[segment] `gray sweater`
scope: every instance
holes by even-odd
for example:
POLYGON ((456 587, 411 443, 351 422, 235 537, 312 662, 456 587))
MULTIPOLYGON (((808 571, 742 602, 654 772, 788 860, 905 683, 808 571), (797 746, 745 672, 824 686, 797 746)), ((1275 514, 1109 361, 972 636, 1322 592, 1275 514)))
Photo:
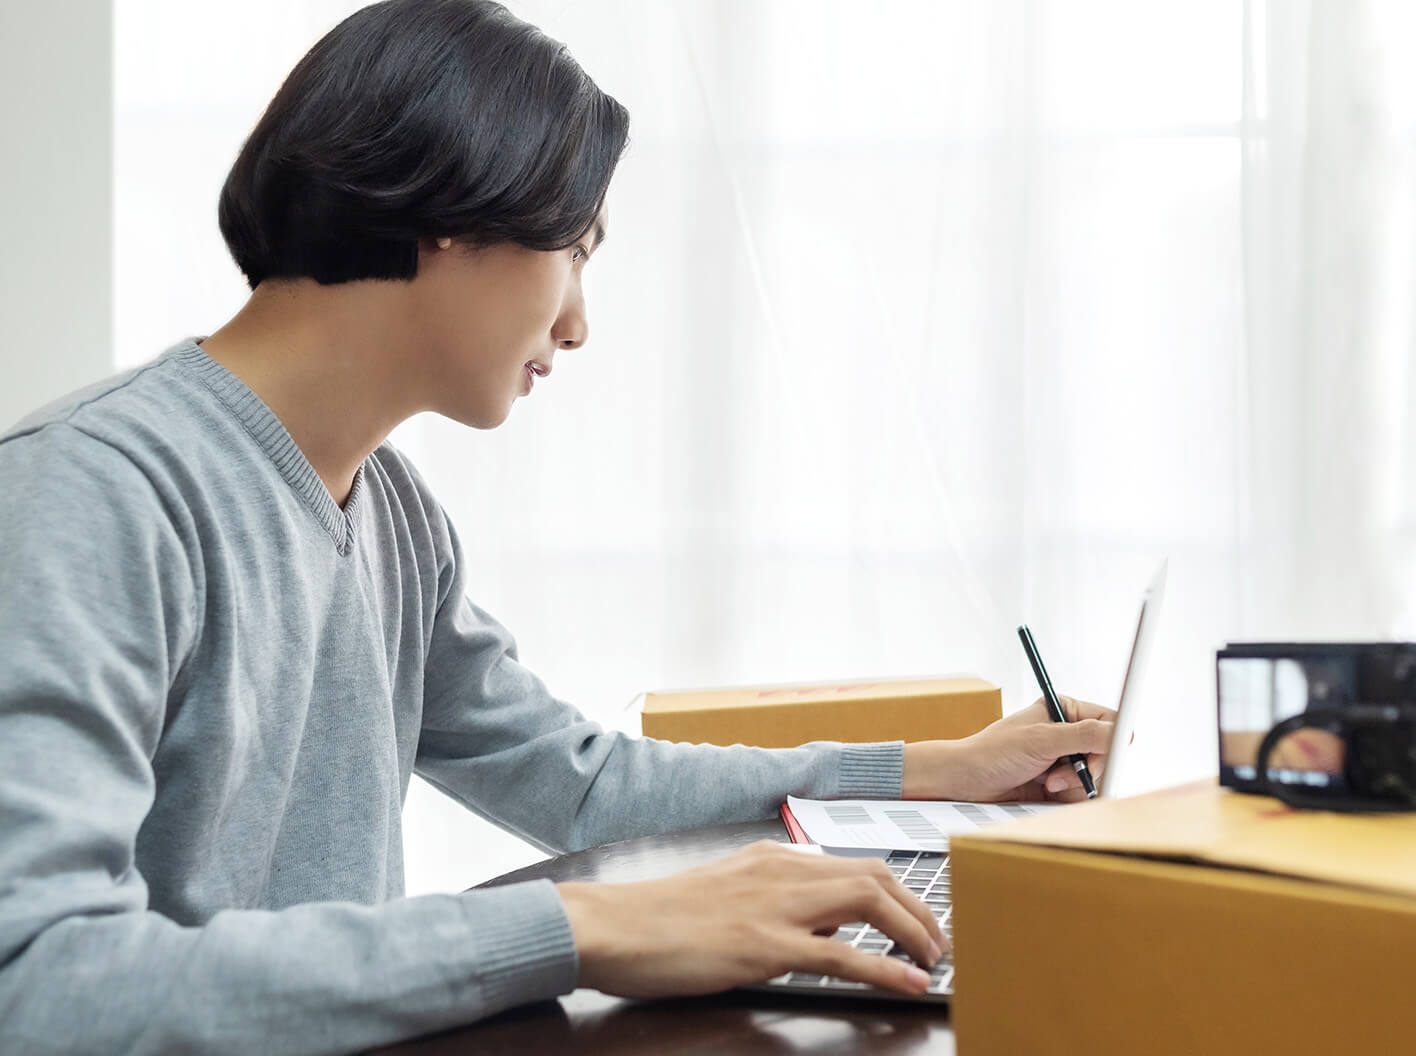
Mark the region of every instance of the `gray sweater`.
POLYGON ((543 881, 453 895, 403 897, 400 810, 414 771, 481 815, 552 853, 675 828, 771 816, 784 797, 899 796, 902 746, 817 744, 786 750, 678 745, 607 732, 552 695, 519 661, 509 633, 468 599, 456 533, 412 466, 388 444, 366 459, 341 509, 276 417, 243 383, 188 340, 149 365, 71 396, 27 419, 0 440, 0 1052, 345 1052, 445 1028, 573 989, 579 968, 570 928, 554 885, 543 881))

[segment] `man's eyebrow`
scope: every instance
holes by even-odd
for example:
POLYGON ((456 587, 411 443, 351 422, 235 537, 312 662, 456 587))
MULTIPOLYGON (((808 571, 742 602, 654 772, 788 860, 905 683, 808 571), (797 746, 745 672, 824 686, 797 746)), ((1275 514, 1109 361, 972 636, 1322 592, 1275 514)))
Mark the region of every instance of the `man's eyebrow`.
POLYGON ((592 254, 602 244, 606 236, 606 229, 602 221, 597 218, 594 225, 594 239, 591 248, 592 254))

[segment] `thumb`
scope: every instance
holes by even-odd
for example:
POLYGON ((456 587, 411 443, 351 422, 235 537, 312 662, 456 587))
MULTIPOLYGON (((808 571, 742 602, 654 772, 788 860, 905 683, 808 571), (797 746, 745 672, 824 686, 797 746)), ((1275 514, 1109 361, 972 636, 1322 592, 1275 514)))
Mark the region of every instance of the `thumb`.
POLYGON ((1050 757, 1058 758, 1075 753, 1089 754, 1106 753, 1115 724, 1095 719, 1085 719, 1080 721, 1068 723, 1052 723, 1039 726, 1037 735, 1039 748, 1050 757))

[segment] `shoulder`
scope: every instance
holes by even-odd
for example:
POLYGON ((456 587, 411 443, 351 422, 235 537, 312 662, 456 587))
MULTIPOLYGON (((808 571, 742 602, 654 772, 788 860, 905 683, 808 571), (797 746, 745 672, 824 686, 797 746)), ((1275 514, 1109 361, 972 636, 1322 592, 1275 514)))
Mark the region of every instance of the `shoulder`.
POLYGON ((34 421, 32 416, 27 423, 0 437, 0 490, 10 498, 5 507, 12 510, 30 504, 37 499, 70 499, 76 504, 90 505, 102 497, 110 501, 126 493, 148 491, 146 476, 123 449, 64 416, 45 421, 34 421))
POLYGON ((457 562, 457 537, 447 513, 430 486, 409 457, 390 442, 385 441, 369 458, 365 473, 372 476, 371 489, 382 492, 384 503, 407 525, 419 548, 434 553, 439 569, 457 562))
POLYGON ((32 412, 0 435, 0 463, 49 456, 48 471, 61 471, 64 459, 125 460, 132 471, 149 478, 154 485, 167 475, 162 468, 165 463, 181 463, 190 456, 196 436, 213 428, 210 401, 203 398, 199 382, 180 367, 178 357, 184 348, 196 346, 187 340, 148 363, 76 390, 32 412))
POLYGON ((138 421, 167 405, 179 405, 189 401, 172 389, 180 387, 180 377, 174 369, 174 357, 191 341, 177 345, 152 361, 93 383, 64 395, 33 411, 0 434, 0 444, 40 432, 50 426, 64 424, 95 433, 112 432, 114 426, 125 421, 138 421))
POLYGON ((188 549, 172 509, 149 474, 123 450, 63 418, 0 438, 0 493, 7 497, 0 505, 0 546, 11 556, 21 555, 48 564, 61 561, 88 565, 91 572, 108 576, 126 576, 156 560, 170 561, 188 549))
POLYGON ((415 550, 432 557, 434 564, 439 606, 448 593, 460 567, 460 543, 448 515, 429 485, 408 456, 389 442, 384 442, 369 458, 365 472, 374 478, 367 483, 384 494, 384 501, 406 525, 414 540, 415 550))
POLYGON ((408 456, 389 441, 385 441, 369 457, 366 472, 372 473, 376 480, 404 512, 414 518, 424 521, 433 529, 446 525, 446 515, 428 483, 408 456))
POLYGON ((0 438, 0 567, 0 599, 25 609, 21 621, 64 613, 74 627, 115 620, 136 624, 160 612, 166 627, 194 627, 201 586, 188 536, 147 473, 121 449, 72 424, 72 419, 59 419, 0 438))
POLYGON ((203 412, 169 353, 147 364, 77 390, 33 412, 0 436, 0 493, 6 496, 0 527, 10 533, 26 525, 31 532, 48 525, 63 527, 66 534, 85 531, 101 535, 119 530, 126 536, 148 538, 173 531, 186 536, 182 482, 193 475, 183 466, 193 447, 183 421, 202 418, 203 412))

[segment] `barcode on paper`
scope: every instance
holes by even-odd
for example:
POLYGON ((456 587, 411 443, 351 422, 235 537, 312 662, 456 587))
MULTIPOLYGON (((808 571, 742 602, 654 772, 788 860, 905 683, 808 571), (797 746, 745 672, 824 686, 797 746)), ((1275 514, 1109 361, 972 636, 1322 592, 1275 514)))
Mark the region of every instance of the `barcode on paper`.
POLYGON ((917 810, 885 810, 884 814, 904 832, 906 836, 920 844, 929 848, 942 850, 947 848, 947 837, 917 810))
POLYGON ((872 824, 872 820, 867 810, 859 805, 844 805, 828 803, 824 807, 830 819, 837 824, 846 825, 867 825, 872 824))
POLYGON ((1035 808, 1021 804, 1011 803, 1005 803, 999 805, 1002 810, 1014 817, 1023 817, 1032 816, 1038 812, 1035 808))
POLYGON ((974 804, 966 803, 954 803, 954 809, 973 825, 980 827, 988 825, 995 820, 986 812, 974 804))

